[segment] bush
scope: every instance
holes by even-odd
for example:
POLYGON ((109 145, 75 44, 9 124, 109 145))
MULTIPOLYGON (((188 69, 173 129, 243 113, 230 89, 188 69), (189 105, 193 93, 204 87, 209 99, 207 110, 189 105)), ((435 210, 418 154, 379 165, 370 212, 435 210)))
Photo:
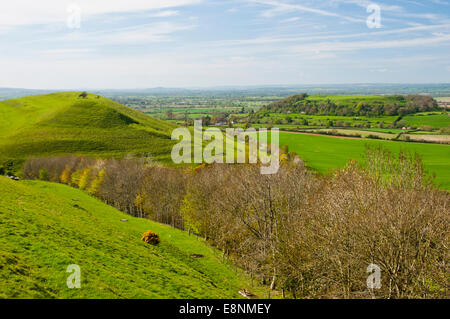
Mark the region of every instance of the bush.
POLYGON ((429 132, 433 130, 433 128, 431 126, 427 125, 423 125, 421 128, 421 130, 429 132))
POLYGON ((45 169, 40 169, 39 172, 39 179, 44 181, 48 181, 49 180, 49 176, 47 170, 45 169))
POLYGON ((143 235, 141 239, 143 241, 147 243, 152 245, 156 245, 159 244, 160 240, 159 235, 149 230, 145 233, 143 235))
POLYGON ((79 97, 84 99, 87 98, 88 95, 87 92, 82 92, 79 96, 79 97))

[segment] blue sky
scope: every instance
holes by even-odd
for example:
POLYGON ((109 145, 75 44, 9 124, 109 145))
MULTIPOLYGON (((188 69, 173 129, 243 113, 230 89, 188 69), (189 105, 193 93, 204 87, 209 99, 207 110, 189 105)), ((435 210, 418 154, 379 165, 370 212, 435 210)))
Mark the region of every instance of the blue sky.
POLYGON ((273 85, 363 83, 427 83, 450 82, 450 0, 401 0, 387 1, 343 0, 110 0, 16 0, 0 5, 0 87, 17 87, 51 89, 76 89, 172 87, 201 87, 231 85, 273 85), (375 18, 379 8, 380 20, 375 18))

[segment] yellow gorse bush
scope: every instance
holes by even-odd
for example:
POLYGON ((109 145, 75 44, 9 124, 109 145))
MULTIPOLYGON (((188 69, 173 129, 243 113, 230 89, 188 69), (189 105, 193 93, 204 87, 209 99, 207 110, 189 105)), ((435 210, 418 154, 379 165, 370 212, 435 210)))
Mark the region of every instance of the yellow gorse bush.
POLYGON ((159 235, 149 230, 150 231, 145 232, 142 237, 141 240, 149 244, 156 245, 160 242, 160 240, 159 235))

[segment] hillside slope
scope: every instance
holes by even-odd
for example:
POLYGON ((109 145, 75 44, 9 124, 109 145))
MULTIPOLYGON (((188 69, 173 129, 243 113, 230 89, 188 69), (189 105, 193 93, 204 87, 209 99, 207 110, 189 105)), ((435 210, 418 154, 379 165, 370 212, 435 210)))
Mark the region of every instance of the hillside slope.
POLYGON ((33 96, 0 102, 0 164, 11 163, 17 168, 28 156, 40 156, 64 154, 80 154, 109 157, 114 156, 151 154, 154 159, 164 161, 169 159, 173 143, 170 137, 174 125, 153 118, 108 99, 95 95, 89 94, 86 99, 79 97, 80 93, 67 92, 33 96))
POLYGON ((79 190, 59 184, 32 181, 16 182, 0 177, 0 231, 0 298, 239 298, 238 289, 251 289, 245 276, 230 265, 222 263, 220 253, 195 237, 176 229, 147 220, 130 217, 79 190), (81 266, 81 289, 68 289, 66 282, 69 275, 66 270, 71 263, 81 266), (149 229, 161 235, 161 243, 157 246, 152 246, 141 241, 142 234, 149 229), (191 254, 202 254, 204 258, 192 258, 191 254))

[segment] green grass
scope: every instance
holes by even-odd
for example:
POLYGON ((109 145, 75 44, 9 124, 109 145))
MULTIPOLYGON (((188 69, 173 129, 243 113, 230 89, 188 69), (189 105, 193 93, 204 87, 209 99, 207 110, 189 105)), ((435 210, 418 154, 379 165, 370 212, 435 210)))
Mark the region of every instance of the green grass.
POLYGON ((244 288, 263 294, 262 288, 250 287, 248 278, 228 263, 222 263, 219 252, 195 237, 176 229, 147 220, 130 217, 79 190, 64 185, 33 181, 16 182, 0 177, 0 260, 0 298, 239 298, 238 290, 244 288), (69 275, 66 270, 71 263, 81 266, 81 289, 68 289, 66 282, 69 275), (160 235, 161 243, 156 246, 148 245, 139 239, 146 230, 152 230, 160 235), (192 258, 190 254, 202 254, 203 258, 192 258), (129 222, 121 222, 124 217, 129 222))
POLYGON ((425 126, 429 126, 432 128, 443 128, 450 127, 450 116, 447 114, 437 114, 425 115, 420 113, 418 114, 406 116, 403 118, 409 126, 415 126, 420 127, 425 126))
POLYGON ((393 123, 399 116, 379 116, 375 117, 361 116, 344 116, 322 115, 308 115, 297 113, 291 113, 287 114, 283 113, 268 113, 267 116, 263 117, 263 120, 270 120, 274 121, 278 119, 286 119, 286 117, 290 117, 294 121, 308 120, 309 125, 318 125, 326 123, 329 121, 338 122, 347 123, 352 126, 359 124, 370 124, 373 126, 375 126, 382 122, 386 125, 393 123))
POLYGON ((366 146, 375 146, 379 145, 393 152, 399 153, 401 150, 419 154, 423 161, 425 170, 430 174, 436 174, 436 182, 442 189, 450 189, 450 146, 448 145, 386 141, 382 141, 365 139, 343 139, 324 136, 317 136, 280 132, 280 145, 288 145, 290 151, 296 152, 304 161, 307 166, 320 172, 327 174, 338 168, 342 168, 350 159, 363 160, 366 146))
POLYGON ((171 132, 175 125, 155 119, 137 111, 105 98, 90 94, 86 99, 79 98, 79 93, 69 92, 27 97, 0 102, 0 163, 12 162, 17 170, 26 158, 32 156, 44 156, 68 154, 79 154, 104 157, 119 157, 130 153, 135 155, 150 154, 155 160, 166 161, 170 160, 170 152, 174 143, 171 140, 171 132))
MULTIPOLYGON (((309 125, 324 125, 329 121, 333 121, 335 126, 339 122, 343 124, 346 123, 350 126, 370 124, 373 128, 370 130, 375 130, 379 123, 383 122, 385 126, 392 124, 399 116, 379 116, 375 117, 359 116, 352 117, 346 116, 316 115, 307 115, 295 113, 288 114, 278 113, 270 113, 262 119, 265 121, 271 120, 274 122, 277 120, 283 120, 289 117, 294 121, 308 120, 309 125)), ((418 113, 418 114, 406 116, 402 119, 406 122, 406 126, 417 126, 415 127, 429 126, 432 128, 450 127, 450 117, 446 114, 424 114, 418 113)), ((396 129, 390 128, 384 128, 391 131, 396 129)), ((273 124, 278 126, 281 124, 273 124)))

